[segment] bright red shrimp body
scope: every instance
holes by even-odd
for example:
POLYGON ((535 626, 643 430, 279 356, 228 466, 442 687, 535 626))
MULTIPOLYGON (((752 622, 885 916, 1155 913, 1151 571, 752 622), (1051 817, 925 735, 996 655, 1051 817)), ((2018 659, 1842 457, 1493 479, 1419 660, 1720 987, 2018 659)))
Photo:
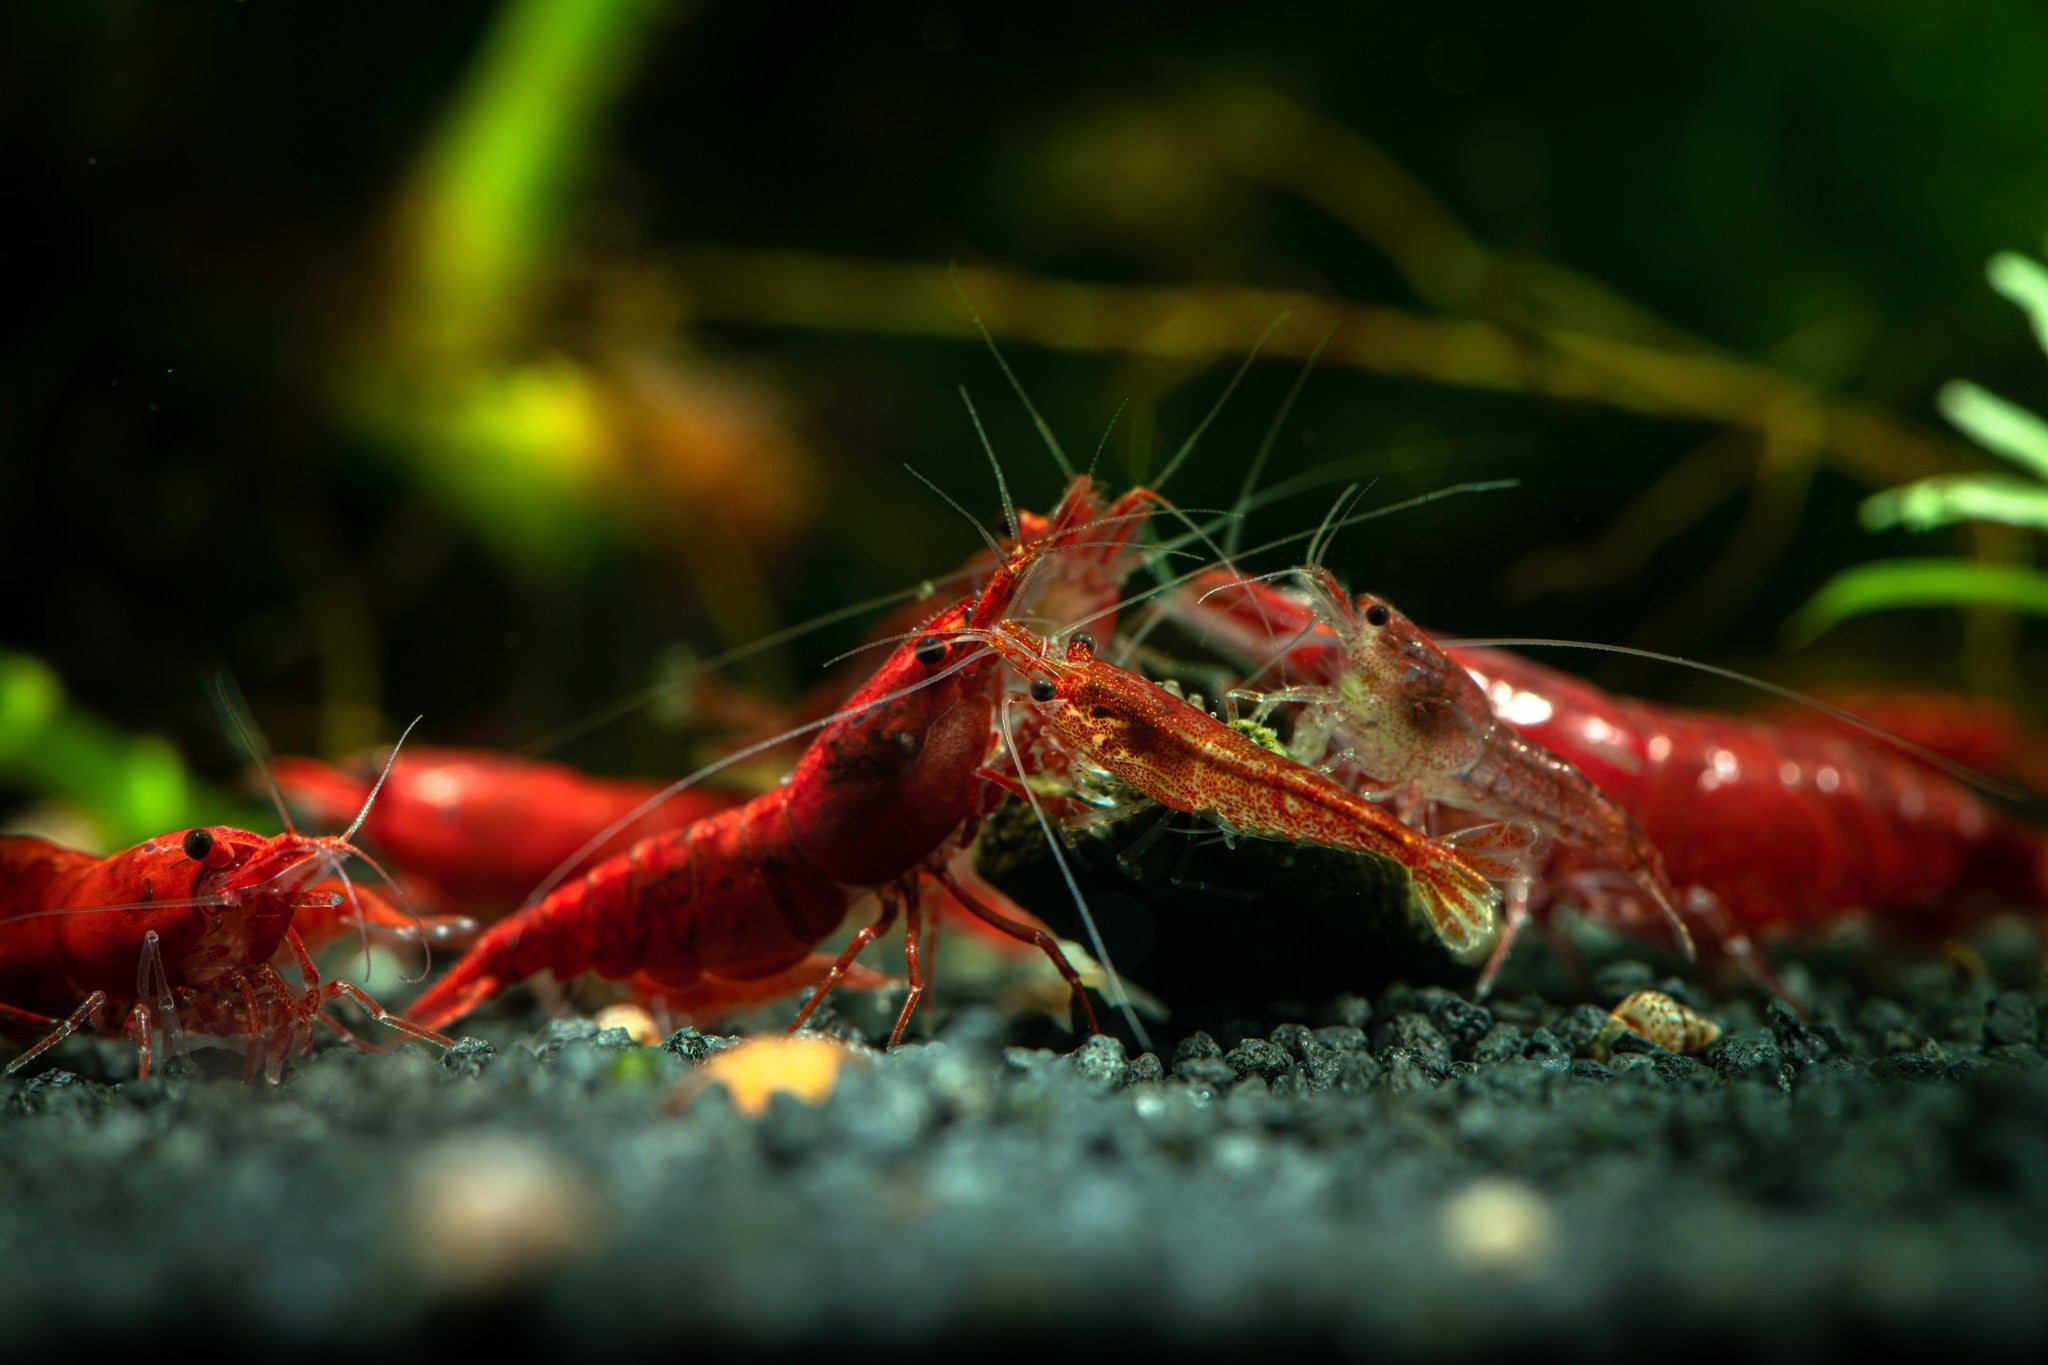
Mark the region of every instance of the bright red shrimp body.
POLYGON ((1077 634, 1062 653, 1016 622, 1004 622, 986 639, 1027 680, 1029 703, 1075 754, 1167 808, 1204 815, 1229 832, 1376 854, 1406 867, 1436 934, 1453 954, 1469 960, 1493 945, 1499 896, 1450 846, 1422 835, 1372 802, 1222 722, 1156 683, 1094 657, 1092 639, 1077 634))
POLYGON ((168 1005, 176 1016, 164 1026, 250 1039, 250 1067, 266 1056, 274 1070, 296 1036, 310 1046, 311 1027, 326 1004, 344 995, 357 1000, 381 1021, 445 1046, 448 1040, 393 1020, 349 982, 319 982, 293 923, 300 909, 331 907, 334 893, 308 889, 331 874, 352 848, 341 839, 287 834, 271 837, 217 825, 170 833, 102 859, 28 835, 0 841, 0 1019, 50 1032, 8 1067, 11 1072, 81 1026, 98 1030, 114 1020, 141 1048, 143 1073, 149 1071, 151 1014, 168 1005), (288 946, 307 977, 297 990, 280 977, 271 959, 288 946))
MULTIPOLYGON (((397 871, 423 886, 429 899, 480 915, 500 915, 601 831, 642 807, 664 784, 587 776, 563 765, 477 749, 408 747, 392 763, 360 833, 397 871)), ((381 757, 359 774, 305 757, 271 759, 269 770, 290 804, 315 823, 340 824, 363 805, 382 768, 381 757)), ((690 788, 637 817, 589 856, 599 862, 649 835, 683 827, 736 804, 741 798, 710 788, 690 788)))
POLYGON ((1623 698, 1501 650, 1453 649, 1504 717, 1526 736, 1566 756, 1632 812, 1665 854, 1674 881, 1706 891, 1741 929, 1805 929, 1859 906, 1880 913, 1888 927, 1937 936, 1954 930, 1971 894, 1980 892, 2019 907, 2048 908, 2048 840, 1992 809, 1961 784, 1871 738, 1853 738, 1816 727, 1740 719, 1623 698))
MULTIPOLYGON (((1815 700, 1851 714, 1888 735, 1992 778, 2013 782, 2035 794, 2048 794, 2048 738, 2028 725, 2011 705, 1991 697, 1927 688, 1865 687, 1818 689, 1810 694, 1815 700)), ((1823 730, 1869 744, 1870 731, 1808 706, 1788 702, 1767 708, 1763 718, 1794 728, 1823 730)))
POLYGON ((871 889, 882 895, 882 916, 858 934, 798 1018, 799 1023, 859 950, 907 908, 910 991, 895 1027, 898 1037, 921 996, 919 882, 934 877, 971 912, 1047 952, 1087 1008, 1077 975, 1050 938, 979 903, 949 875, 944 864, 969 840, 990 803, 979 774, 987 757, 1001 660, 978 644, 951 636, 959 630, 986 631, 1023 600, 1032 571, 1051 541, 1092 519, 1096 504, 1080 488, 1051 516, 1045 537, 1008 554, 977 593, 927 619, 916 638, 900 645, 803 752, 788 782, 744 804, 675 831, 643 840, 490 930, 450 973, 413 1004, 412 1018, 437 1028, 460 1018, 506 985, 545 969, 563 977, 590 970, 613 979, 638 975, 683 990, 708 982, 747 983, 792 969, 841 924, 856 897, 871 889))
MULTIPOLYGON (((1572 767, 1624 812, 1657 853, 1668 881, 1684 890, 1677 908, 1723 950, 1771 981, 1747 940, 1748 931, 1807 928, 1858 906, 1878 911, 1887 923, 1943 933, 1973 891, 2027 906, 2048 906, 2048 847, 2039 833, 1993 812, 1960 784, 1895 751, 1815 726, 1748 721, 1622 698, 1502 650, 1449 647, 1442 652, 1469 673, 1492 713, 1518 736, 1572 767)), ((1306 602, 1262 585, 1245 585, 1221 574, 1176 602, 1175 616, 1250 665, 1270 665, 1284 683, 1331 685, 1344 675, 1345 651, 1306 602)), ((1617 886, 1615 845, 1592 838, 1566 838, 1568 825, 1545 824, 1562 843, 1550 856, 1538 902, 1567 891, 1610 925, 1647 934, 1661 933, 1662 911, 1637 887, 1617 886)))

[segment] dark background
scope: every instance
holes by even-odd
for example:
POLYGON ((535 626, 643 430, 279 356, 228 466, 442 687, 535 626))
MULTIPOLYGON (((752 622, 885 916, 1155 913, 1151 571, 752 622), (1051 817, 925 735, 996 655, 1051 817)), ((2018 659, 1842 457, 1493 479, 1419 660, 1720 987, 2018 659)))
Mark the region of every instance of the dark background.
MULTIPOLYGON (((909 461, 991 522, 999 504, 955 387, 973 392, 1022 503, 1045 507, 1059 479, 984 349, 913 327, 786 327, 691 312, 691 250, 705 244, 931 266, 996 266, 1033 278, 1186 288, 1257 284, 1431 314, 1373 244, 1286 188, 1188 154, 1174 136, 1217 90, 1257 88, 1379 147, 1491 250, 1568 267, 1725 352, 1894 415, 1968 462, 1931 407, 1940 383, 1964 376, 2038 409, 2048 384, 2025 323, 1982 279, 1993 250, 2038 250, 2048 223, 2048 16, 2023 2, 1934 9, 1906 0, 1579 7, 1566 19, 1525 5, 1253 7, 652 6, 633 26, 616 92, 569 163, 520 316, 489 338, 488 365, 551 357, 599 374, 624 350, 715 395, 730 376, 759 402, 793 471, 744 488, 754 530, 724 536, 718 495, 593 528, 568 554, 531 553, 419 471, 433 446, 363 420, 349 397, 356 367, 416 368, 376 330, 404 286, 395 206, 502 11, 488 4, 95 3, 10 7, 0 22, 0 114, 14 186, 0 265, 0 539, 9 587, 0 643, 50 664, 80 706, 127 730, 163 734, 215 779, 239 765, 203 694, 215 667, 231 669, 279 749, 325 751, 387 741, 416 712, 431 739, 517 747, 645 685, 678 642, 705 652, 955 567, 977 544, 972 530, 899 467, 909 461)), ((2037 637, 1991 625, 1972 648, 1956 612, 1874 616, 1788 654, 1780 625, 1835 570, 1878 555, 1967 549, 1962 536, 1872 538, 1853 519, 1871 483, 1822 460, 1773 537, 1738 551, 1744 488, 1669 534, 1652 523, 1642 563, 1605 581, 1539 592, 1529 557, 1600 534, 1667 470, 1727 432, 1716 423, 1328 367, 1314 375, 1275 446, 1269 482, 1368 452, 1388 457, 1371 497, 1388 502, 1468 477, 1518 476, 1520 490, 1458 500, 1344 535, 1333 563, 1444 630, 1648 642, 1800 683, 1870 677, 2014 688, 2037 637)), ((1161 462, 1223 389, 1235 357, 1184 363, 1010 341, 1005 353, 1070 450, 1088 451, 1127 399, 1103 460, 1112 487, 1161 462)), ((1262 359, 1169 492, 1191 506, 1226 506, 1299 365, 1262 359)), ((690 752, 636 714, 557 751, 596 768, 685 771, 690 752)), ((786 698, 860 631, 853 621, 737 668, 733 680, 786 698)), ((1664 695, 1726 697, 1664 670, 1572 660, 1603 678, 1664 695)), ((1336 484, 1261 513, 1252 539, 1313 526, 1336 484)))

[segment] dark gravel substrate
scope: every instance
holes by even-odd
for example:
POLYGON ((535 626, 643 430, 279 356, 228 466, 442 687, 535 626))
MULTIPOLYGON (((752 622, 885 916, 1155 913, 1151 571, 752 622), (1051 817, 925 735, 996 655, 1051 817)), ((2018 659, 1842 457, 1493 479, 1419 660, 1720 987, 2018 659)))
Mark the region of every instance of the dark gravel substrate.
MULTIPOLYGON (((763 1118, 742 1117, 716 1088, 675 1117, 660 1102, 720 1040, 683 1032, 656 1050, 574 1019, 437 1057, 414 1045, 380 1057, 328 1049, 272 1087, 240 1085, 239 1065, 112 1085, 53 1070, 0 1085, 0 1336, 14 1359, 46 1347, 197 1340, 266 1353, 324 1342, 384 1355, 514 1331, 547 1355, 824 1347, 836 1355, 1001 1342, 1084 1354, 1143 1335, 1189 1356, 1312 1341, 1369 1356, 1572 1354, 1578 1358, 1736 1350, 1789 1360, 1905 1346, 1956 1357, 2048 1351, 2048 1067, 2043 1068, 2042 997, 1930 963, 1907 974, 1889 998, 1810 977, 1807 1020, 1743 993, 1688 992, 1730 1030, 1697 1060, 1642 1050, 1586 1057, 1603 1008, 1517 995, 1482 1008, 1436 986, 1335 999, 1303 1023, 1220 1025, 1134 1058, 1112 1037, 1062 1053, 1021 1022, 978 1008, 939 1010, 939 1036, 853 1066, 822 1108, 779 1098, 763 1118), (472 1186, 497 1222, 464 1214, 472 1186)), ((1607 999, 1652 977, 1625 961, 1597 969, 1590 995, 1607 999)))

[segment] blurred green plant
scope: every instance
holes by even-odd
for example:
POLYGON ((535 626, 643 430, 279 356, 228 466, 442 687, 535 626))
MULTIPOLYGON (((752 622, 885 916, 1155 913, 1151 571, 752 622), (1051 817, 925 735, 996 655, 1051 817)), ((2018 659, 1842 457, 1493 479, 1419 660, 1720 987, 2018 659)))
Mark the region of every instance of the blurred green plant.
POLYGON ((601 398, 581 364, 531 343, 534 311, 552 273, 561 229, 575 200, 601 119, 620 91, 649 26, 668 6, 665 0, 514 0, 500 15, 414 169, 398 215, 387 310, 345 382, 345 403, 371 431, 410 458, 442 496, 516 559, 560 564, 582 559, 608 534, 607 499, 614 493, 601 398))
POLYGON ((260 826, 262 815, 195 780, 177 750, 159 737, 126 735, 68 702, 58 675, 36 658, 0 650, 0 780, 42 796, 55 796, 78 807, 108 849, 122 848, 164 832, 196 824, 232 824, 247 828, 260 826))
POLYGON ((674 288, 656 268, 626 265, 605 249, 571 250, 577 224, 592 210, 589 183, 608 120, 658 25, 690 7, 678 0, 509 0, 411 170, 393 225, 390 268, 378 286, 370 328, 340 378, 338 401, 355 422, 514 566, 542 577, 570 579, 619 545, 656 548, 682 561, 713 629, 730 644, 766 633, 775 618, 764 569, 796 541, 814 506, 815 460, 773 383, 685 351, 674 288))
MULTIPOLYGON (((1861 506, 1859 519, 1873 532, 1897 527, 1918 532, 1970 522, 2048 532, 2048 420, 1967 381, 1952 381, 1941 390, 1937 404, 1947 420, 1985 450, 2018 465, 2024 474, 1956 474, 1928 477, 1871 495, 1861 506)), ((1878 611, 1931 606, 1985 606, 2048 616, 2048 574, 2027 565, 1986 563, 1970 559, 1924 557, 1879 561, 1850 568, 1833 577, 1787 624, 1788 634, 1803 645, 1848 618, 1878 611)), ((1993 256, 1987 272, 1992 287, 2025 311, 2044 353, 2048 355, 2048 270, 2027 257, 2008 252, 1993 256)))

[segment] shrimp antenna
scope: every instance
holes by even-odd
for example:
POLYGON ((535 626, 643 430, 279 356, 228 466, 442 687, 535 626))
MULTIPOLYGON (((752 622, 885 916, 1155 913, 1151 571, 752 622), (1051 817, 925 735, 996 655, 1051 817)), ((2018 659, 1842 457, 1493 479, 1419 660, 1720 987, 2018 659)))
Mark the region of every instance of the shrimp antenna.
MULTIPOLYGON (((1257 492, 1234 509, 1240 516, 1281 502, 1301 492, 1358 478, 1370 478, 1404 467, 1389 464, 1387 451, 1381 450, 1346 457, 1276 482, 1257 492)), ((1469 482, 1419 496, 1425 500, 1439 495, 1466 491, 1479 487, 1493 488, 1518 486, 1519 479, 1507 478, 1482 484, 1469 482)))
MULTIPOLYGON (((1155 499, 1164 509, 1187 527, 1192 537, 1211 551, 1216 562, 1230 569, 1233 574, 1237 572, 1230 553, 1213 537, 1206 528, 1195 522, 1193 509, 1183 509, 1161 497, 1155 499)), ((1163 573, 1160 561, 1172 554, 1190 554, 1177 546, 1161 545, 1149 559, 1149 566, 1157 577, 1163 573)), ((1227 519, 1237 517, 1235 513, 1226 511, 1219 514, 1227 519)), ((1130 643, 1133 648, 1143 640, 1143 634, 1130 643)))
POLYGON ((1433 490, 1359 514, 1347 517, 1335 525, 1332 532, 1383 516, 1415 509, 1452 497, 1468 494, 1512 490, 1520 487, 1521 480, 1512 476, 1497 479, 1468 482, 1433 490))
MULTIPOLYGON (((515 753, 529 757, 548 753, 643 707, 687 680, 808 635, 833 624, 906 601, 930 598, 942 587, 974 576, 979 566, 971 566, 831 610, 688 664, 677 676, 660 679, 520 746, 515 753)), ((1235 515, 1269 506, 1301 491, 1335 481, 1351 472, 1371 472, 1385 463, 1381 455, 1359 455, 1325 468, 1281 481, 1261 491, 1235 515)), ((1462 484, 1439 490, 1364 515, 1377 516, 1468 492, 1518 487, 1518 481, 1510 478, 1462 484)), ((1299 539, 1299 534, 1260 548, 1270 548, 1299 539)), ((1098 461, 1109 435, 1107 429, 1097 452, 1098 461)), ((1128 407, 1128 401, 1118 409, 1118 416, 1128 407)))
POLYGON ((1343 489, 1334 501, 1314 533, 1310 536, 1306 550, 1306 562, 1312 565, 1321 563, 1327 540, 1334 537, 1333 525, 1348 502, 1360 493, 1361 483, 1354 481, 1343 489))
POLYGON ((933 595, 937 586, 972 574, 970 568, 832 610, 687 665, 679 677, 658 680, 625 697, 539 737, 515 751, 522 756, 542 755, 647 705, 684 679, 701 675, 804 636, 832 624, 903 602, 933 595))
POLYGON ((1618 654, 1683 667, 1741 684, 1832 717, 1928 764, 1967 785, 2016 803, 2026 799, 2027 793, 1889 731, 1849 711, 1791 689, 1739 671, 1652 650, 1608 643, 1539 638, 1463 640, 1440 637, 1438 642, 1464 648, 1509 648, 1548 647, 1581 649, 1618 654))
POLYGON ((1006 525, 1012 538, 1016 539, 1020 536, 1018 515, 1002 467, 990 441, 977 410, 965 385, 960 385, 958 391, 968 411, 983 449, 993 469, 1002 501, 1006 525))
MULTIPOLYGON (((422 948, 423 962, 420 974, 408 977, 401 972, 401 980, 409 984, 424 980, 432 971, 432 937, 411 898, 387 869, 368 853, 351 845, 348 852, 363 861, 389 888, 396 902, 412 920, 412 928, 422 948)), ((359 932, 365 952, 365 977, 369 976, 370 968, 367 918, 340 856, 332 853, 331 866, 345 887, 351 904, 356 908, 359 932)), ((450 922, 451 917, 438 916, 436 921, 438 932, 450 922)))
POLYGON ((1109 422, 1105 427, 1086 472, 1091 483, 1109 439, 1124 412, 1129 406, 1129 397, 1121 401, 1109 422))
POLYGON ((1269 326, 1246 355, 1228 384, 1202 420, 1183 442, 1150 486, 1155 491, 1161 488, 1183 463, 1230 399, 1269 340, 1291 315, 1284 310, 1269 326))
MULTIPOLYGON (((1319 613, 1295 631, 1285 642, 1276 645, 1261 664, 1242 679, 1241 686, 1248 686, 1293 650, 1295 646, 1312 635, 1319 628, 1327 628, 1319 613)), ((1198 605, 1221 592, 1249 587, 1253 583, 1277 580, 1303 574, 1299 568, 1291 567, 1248 577, 1241 577, 1203 593, 1197 600, 1198 605)), ((1278 639, 1280 624, 1260 606, 1259 611, 1260 621, 1266 628, 1269 643, 1278 639)), ((1311 577, 1307 583, 1311 591, 1317 591, 1314 581, 1311 577)))
POLYGON ((383 767, 354 820, 340 837, 344 843, 351 841, 366 819, 394 765, 404 742, 423 719, 423 715, 418 715, 406 727, 392 747, 383 767))
MULTIPOLYGON (((1334 322, 1316 345, 1305 365, 1301 368, 1264 436, 1243 480, 1236 505, 1241 509, 1248 506, 1276 441, 1305 385, 1337 329, 1334 322)), ((1225 534, 1223 547, 1232 554, 1236 552, 1244 524, 1241 518, 1225 534)))
MULTIPOLYGON (((325 860, 326 864, 341 882, 346 900, 355 912, 360 943, 363 954, 363 984, 368 984, 373 968, 367 916, 352 879, 347 874, 342 857, 335 855, 325 860)), ((316 983, 308 981, 309 988, 316 983)), ((424 940, 424 930, 422 926, 421 932, 424 940)))
POLYGON ((269 765, 270 752, 248 708, 246 700, 232 674, 224 667, 216 671, 210 695, 218 715, 248 759, 257 769, 287 833, 297 835, 286 801, 269 765))
POLYGON ((999 557, 1004 553, 998 540, 981 521, 936 483, 906 462, 903 468, 933 491, 953 509, 968 520, 976 529, 989 549, 999 557))
MULTIPOLYGON (((1338 529, 1407 510, 1448 497, 1471 493, 1489 492, 1518 486, 1518 480, 1503 479, 1465 483, 1345 517, 1334 524, 1338 529)), ((1197 568, 1120 598, 1117 602, 1070 623, 1069 630, 1080 629, 1093 622, 1172 591, 1198 578, 1207 569, 1197 568)), ((1316 533, 1296 532, 1269 540, 1245 552, 1248 557, 1294 544, 1316 533)))
POLYGON ((1032 401, 1008 363, 982 319, 975 310, 959 278, 958 262, 954 261, 949 266, 950 281, 956 294, 1015 394, 1028 413, 1063 475, 1071 481, 1076 472, 1051 428, 1032 401))
MULTIPOLYGON (((910 586, 836 608, 689 664, 673 677, 658 679, 618 700, 544 734, 514 751, 521 756, 544 755, 643 707, 685 681, 800 638, 831 625, 906 601, 930 598, 941 588, 973 576, 980 568, 972 565, 910 586)), ((1225 516, 1263 508, 1305 489, 1321 486, 1353 472, 1370 472, 1384 465, 1383 455, 1354 456, 1329 467, 1280 481, 1261 491, 1242 508, 1225 516)), ((1517 487, 1517 481, 1511 478, 1462 484, 1441 489, 1365 515, 1378 516, 1460 493, 1517 487)), ((1097 452, 1098 462, 1110 434, 1107 428, 1097 452)), ((1117 409, 1119 418, 1128 405, 1128 401, 1117 409)))
MULTIPOLYGON (((216 677, 216 700, 224 718, 228 719, 262 776, 285 824, 286 832, 296 835, 286 804, 267 762, 267 749, 262 745, 244 701, 231 676, 223 669, 216 677)), ((393 746, 383 768, 353 822, 337 840, 348 845, 364 823, 397 758, 400 747, 424 716, 416 716, 393 746)), ((327 862, 346 888, 348 902, 355 907, 359 937, 364 954, 365 976, 370 972, 370 947, 367 918, 352 882, 337 857, 327 862)), ((391 888, 400 903, 412 917, 428 956, 420 980, 431 967, 431 948, 426 946, 426 931, 418 914, 391 875, 360 850, 350 849, 365 860, 391 888)))
POLYGON ((175 908, 220 907, 226 904, 225 898, 217 894, 195 897, 154 897, 146 901, 49 907, 8 915, 5 922, 10 925, 37 919, 175 908))
MULTIPOLYGON (((1114 540, 1076 541, 1052 547, 1031 561, 1025 568, 1019 582, 1019 596, 1027 595, 1024 590, 1034 585, 1037 577, 1051 572, 1052 557, 1066 551, 1117 547, 1122 543, 1114 540)), ((825 660, 819 667, 828 669, 844 660, 931 634, 934 629, 935 616, 918 628, 865 641, 825 660)), ((1208 560, 1190 551, 1173 546, 1163 546, 1157 551, 1162 555, 1175 555, 1207 564, 1208 560)), ((1092 527, 1112 526, 1122 521, 1139 519, 1147 514, 1131 514, 1121 517, 1102 517, 1088 524, 1092 527)))
MULTIPOLYGON (((1439 489, 1364 512, 1356 513, 1332 521, 1336 507, 1316 532, 1296 532, 1269 540, 1243 553, 1247 558, 1345 527, 1409 510, 1449 497, 1519 487, 1519 480, 1509 478, 1464 483, 1439 489)), ((1200 568, 1164 580, 1149 588, 1123 596, 1116 603, 1068 625, 1076 630, 1098 619, 1168 593, 1194 580, 1208 570, 1200 568)), ((1134 653, 1166 619, 1165 611, 1156 608, 1124 646, 1126 655, 1134 653)), ((1240 577, 1234 582, 1242 584, 1283 577, 1298 571, 1291 568, 1251 578, 1240 577)), ((1261 498, 1271 497, 1275 490, 1269 489, 1261 498)))
POLYGON ((1309 543, 1308 563, 1319 567, 1334 541, 1336 531, 1348 524, 1347 511, 1363 498, 1376 480, 1362 484, 1354 482, 1340 494, 1309 543))
MULTIPOLYGON (((1072 895, 1089 938, 1091 948, 1109 983, 1112 1002, 1122 1014, 1142 1047, 1151 1050, 1153 1045, 1111 960, 1095 919, 1061 846, 1060 841, 1045 810, 1029 782, 1019 782, 1047 839, 1047 845, 1072 895)), ((998 727, 1004 744, 1021 777, 1023 766, 1009 714, 1012 697, 1007 694, 997 708, 998 727)))

